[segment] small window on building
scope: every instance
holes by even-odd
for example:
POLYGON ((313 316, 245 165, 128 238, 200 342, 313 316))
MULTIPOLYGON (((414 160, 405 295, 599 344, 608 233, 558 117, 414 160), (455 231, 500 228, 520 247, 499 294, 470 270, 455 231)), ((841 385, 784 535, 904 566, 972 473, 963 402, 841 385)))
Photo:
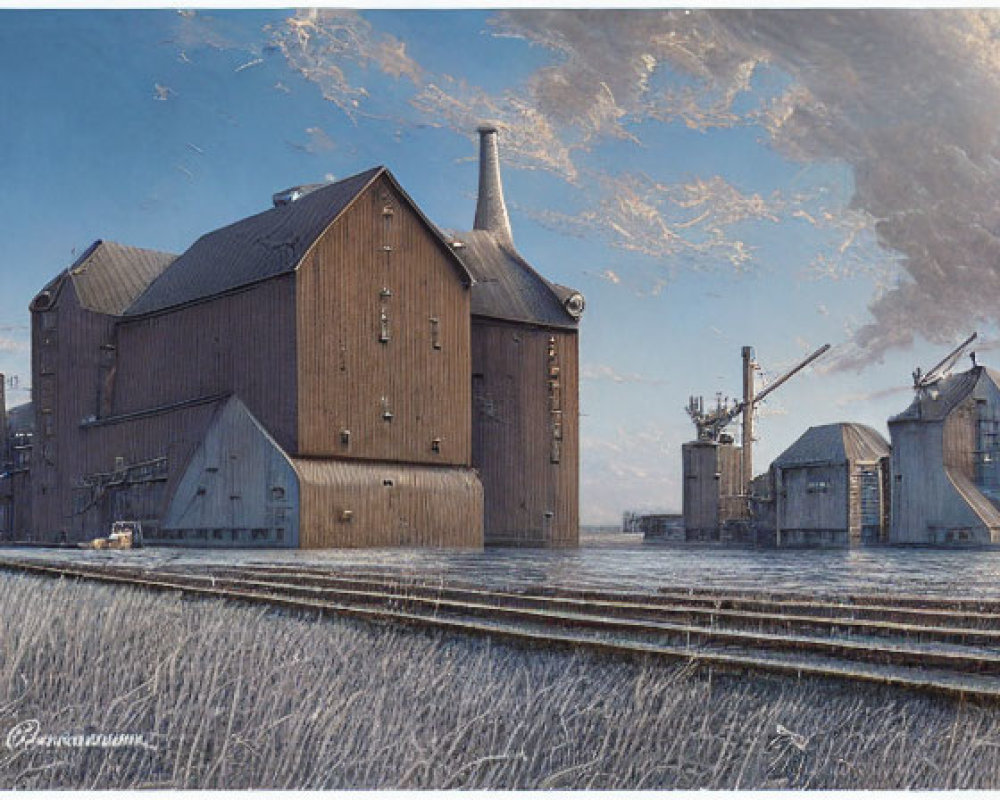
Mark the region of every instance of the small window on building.
POLYGON ((431 340, 432 348, 435 350, 441 350, 442 348, 440 334, 440 323, 438 317, 430 317, 431 340))
POLYGON ((382 343, 388 343, 390 340, 390 334, 389 319, 387 311, 384 307, 380 311, 380 318, 379 341, 382 343))
POLYGON ((285 488, 278 486, 276 486, 271 488, 271 496, 273 501, 279 501, 285 499, 285 488))

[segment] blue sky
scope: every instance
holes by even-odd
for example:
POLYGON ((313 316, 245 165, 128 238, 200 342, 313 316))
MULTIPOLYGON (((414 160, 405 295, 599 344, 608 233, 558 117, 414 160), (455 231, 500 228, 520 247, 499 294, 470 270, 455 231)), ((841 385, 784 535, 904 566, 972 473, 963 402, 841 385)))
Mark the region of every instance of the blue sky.
POLYGON ((1000 300, 996 125, 1000 105, 994 12, 498 11, 30 11, 0 10, 0 211, 4 234, 0 304, 0 370, 20 379, 8 402, 24 402, 30 378, 27 306, 35 292, 97 238, 180 253, 202 233, 268 207, 273 192, 294 184, 346 177, 378 163, 387 165, 429 217, 444 229, 469 229, 476 204, 476 123, 498 122, 506 194, 516 245, 552 281, 575 286, 588 298, 581 333, 582 521, 614 521, 624 509, 677 510, 680 506, 680 446, 694 431, 683 409, 690 394, 738 393, 741 344, 755 345, 764 383, 825 342, 835 345, 828 357, 778 391, 760 408, 758 472, 811 425, 843 420, 867 423, 886 433, 885 419, 909 403, 912 368, 931 365, 974 328, 982 336, 980 363, 991 364, 1000 300))

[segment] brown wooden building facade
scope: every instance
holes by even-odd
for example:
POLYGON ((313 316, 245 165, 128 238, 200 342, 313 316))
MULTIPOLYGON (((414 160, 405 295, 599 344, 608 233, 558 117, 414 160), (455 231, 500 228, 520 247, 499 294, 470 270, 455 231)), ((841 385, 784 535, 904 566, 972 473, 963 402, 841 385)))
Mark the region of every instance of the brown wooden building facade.
POLYGON ((531 267, 514 247, 500 176, 496 128, 480 127, 479 193, 473 231, 451 234, 452 246, 476 281, 471 294, 473 461, 485 489, 485 539, 488 544, 526 546, 576 546, 579 541, 579 382, 578 324, 584 309, 584 297, 573 289, 549 282, 531 267))
POLYGON ((575 544, 577 519, 576 326, 562 295, 514 254, 491 266, 507 278, 507 299, 562 316, 511 319, 477 315, 476 278, 489 270, 439 233, 384 167, 333 183, 276 194, 274 208, 205 235, 179 257, 99 241, 32 301, 34 432, 30 478, 30 538, 41 541, 79 541, 106 534, 114 519, 140 519, 148 543, 219 547, 482 546, 486 530, 506 530, 512 543, 575 544), (493 393, 508 425, 488 431, 472 396, 493 393))

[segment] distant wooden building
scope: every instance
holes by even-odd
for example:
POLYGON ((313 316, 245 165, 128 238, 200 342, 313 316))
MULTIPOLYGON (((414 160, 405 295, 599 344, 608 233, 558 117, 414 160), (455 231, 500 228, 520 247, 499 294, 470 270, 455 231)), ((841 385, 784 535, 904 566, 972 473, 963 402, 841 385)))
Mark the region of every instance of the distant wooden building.
POLYGON ((910 407, 888 421, 892 445, 891 485, 893 514, 889 539, 892 543, 915 544, 990 543, 1000 541, 1000 405, 1000 372, 976 365, 967 372, 950 376, 920 389, 910 407))
POLYGON ((473 231, 466 251, 441 235, 383 166, 335 183, 297 187, 274 196, 274 208, 204 235, 180 256, 98 241, 40 292, 31 305, 35 426, 30 477, 31 535, 39 541, 78 541, 105 534, 115 519, 141 520, 147 543, 214 547, 483 546, 485 482, 493 508, 513 504, 524 519, 501 524, 512 542, 543 544, 576 542, 576 325, 558 288, 544 281, 490 230, 473 231), (505 427, 483 433, 484 413, 473 414, 473 393, 488 382, 505 427), (481 318, 509 330, 516 349, 475 334, 481 318), (484 453, 504 454, 499 469, 484 453), (539 496, 514 491, 520 480, 539 496))
POLYGON ((886 541, 889 501, 886 483, 890 447, 881 435, 870 427, 855 423, 837 423, 811 427, 772 463, 770 470, 773 514, 759 514, 761 521, 770 516, 774 529, 774 542, 779 546, 820 546, 853 545, 886 541))
POLYGON ((31 457, 34 416, 31 404, 27 403, 7 410, 3 416, 3 426, 0 431, 4 435, 0 445, 0 540, 18 540, 26 537, 31 528, 30 461, 31 457))

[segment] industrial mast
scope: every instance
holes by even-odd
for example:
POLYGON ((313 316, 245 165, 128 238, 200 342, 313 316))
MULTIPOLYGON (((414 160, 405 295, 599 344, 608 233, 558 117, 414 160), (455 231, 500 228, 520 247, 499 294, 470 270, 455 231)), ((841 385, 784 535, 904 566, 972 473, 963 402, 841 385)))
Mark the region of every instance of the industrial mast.
POLYGON ((728 397, 723 401, 721 394, 717 395, 715 407, 706 411, 703 398, 691 396, 686 410, 696 427, 697 439, 682 446, 683 476, 683 511, 686 540, 719 540, 722 536, 725 523, 737 520, 748 520, 750 513, 750 486, 753 475, 754 412, 759 403, 793 376, 828 351, 831 345, 826 344, 798 363, 758 393, 755 387, 754 373, 758 368, 753 348, 748 346, 742 347, 742 399, 730 401, 728 397), (733 437, 725 432, 726 428, 742 415, 742 439, 740 448, 735 446, 733 437))

